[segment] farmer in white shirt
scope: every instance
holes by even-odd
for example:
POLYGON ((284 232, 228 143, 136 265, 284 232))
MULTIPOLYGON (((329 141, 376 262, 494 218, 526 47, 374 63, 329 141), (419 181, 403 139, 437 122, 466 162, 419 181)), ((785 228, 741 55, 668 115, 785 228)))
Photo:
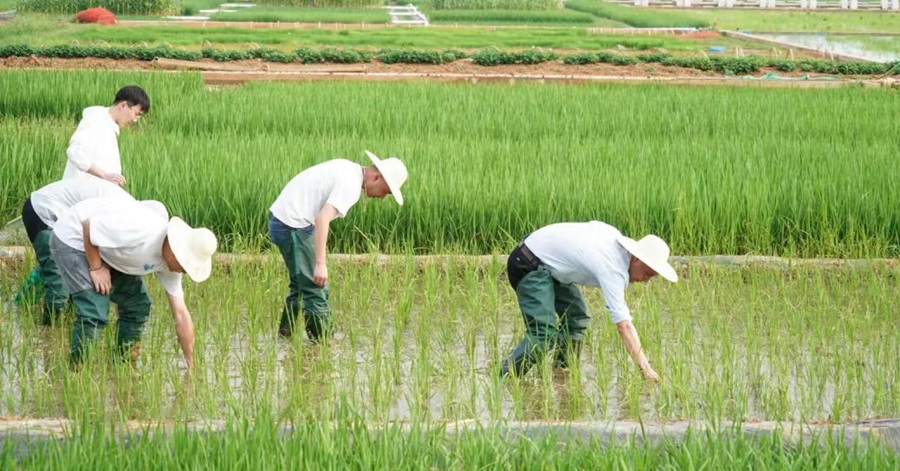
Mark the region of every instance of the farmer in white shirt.
POLYGON ((365 167, 351 161, 342 159, 331 160, 308 168, 292 179, 282 191, 270 209, 269 232, 271 239, 280 250, 288 270, 290 291, 286 298, 280 321, 279 334, 291 338, 300 307, 301 298, 307 335, 315 343, 330 334, 330 307, 328 302, 326 252, 330 223, 334 218, 345 217, 351 208, 359 200, 361 189, 370 198, 382 198, 391 193, 398 204, 403 205, 401 187, 407 179, 407 170, 402 161, 396 158, 381 160, 371 152, 365 151, 373 165, 365 167))
POLYGON ((211 269, 211 258, 217 247, 216 236, 206 228, 191 228, 178 217, 169 218, 164 205, 154 201, 137 202, 114 198, 93 198, 74 205, 55 225, 50 247, 76 311, 72 334, 71 357, 73 365, 80 364, 90 341, 97 338, 108 322, 109 302, 118 305, 117 344, 122 354, 130 352, 135 360, 143 327, 149 317, 151 301, 141 276, 154 273, 165 288, 174 319, 176 333, 188 367, 192 369, 194 334, 192 319, 184 301, 181 273, 185 273, 197 283, 208 279, 211 269))
POLYGON ((643 352, 624 294, 629 282, 645 282, 657 275, 676 283, 678 275, 668 262, 669 248, 663 240, 653 234, 636 241, 624 236, 615 228, 598 220, 584 223, 562 223, 546 226, 528 235, 509 255, 507 267, 508 278, 516 293, 526 326, 526 336, 501 365, 501 376, 523 375, 544 353, 556 344, 555 366, 565 368, 578 358, 590 319, 585 301, 577 285, 600 288, 606 301, 606 306, 624 344, 646 379, 656 381, 658 377, 643 352))
POLYGON ((68 294, 64 286, 57 266, 51 255, 50 241, 53 227, 58 219, 70 208, 81 201, 97 197, 110 197, 134 201, 133 197, 116 184, 88 175, 83 175, 49 184, 32 193, 23 206, 22 219, 29 239, 34 248, 39 265, 39 271, 44 287, 44 301, 41 320, 43 324, 48 325, 65 309, 68 301, 68 294))
POLYGON ((133 85, 124 87, 116 93, 112 107, 94 106, 85 109, 78 126, 71 138, 66 152, 68 161, 62 178, 66 179, 85 174, 89 174, 122 186, 127 182, 123 175, 117 138, 121 129, 135 123, 150 110, 150 99, 142 88, 133 85))

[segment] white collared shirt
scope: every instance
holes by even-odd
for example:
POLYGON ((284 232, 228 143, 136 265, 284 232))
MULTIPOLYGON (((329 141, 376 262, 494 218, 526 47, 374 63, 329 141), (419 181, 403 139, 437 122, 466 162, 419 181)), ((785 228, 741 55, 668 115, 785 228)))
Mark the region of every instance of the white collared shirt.
POLYGON ((535 231, 524 240, 525 244, 531 251, 549 270, 554 279, 564 284, 573 283, 590 287, 600 287, 613 323, 633 320, 625 299, 625 290, 629 283, 629 268, 631 255, 618 241, 622 234, 614 227, 599 221, 577 223, 559 223, 546 226, 535 231))
POLYGON ((293 178, 282 191, 270 208, 273 215, 284 224, 294 228, 303 228, 314 224, 319 213, 327 203, 337 208, 339 217, 345 217, 351 208, 360 199, 363 181, 362 166, 347 159, 335 159, 310 167, 293 178))
POLYGON ((31 194, 31 202, 36 214, 48 227, 52 228, 58 219, 72 206, 84 200, 97 197, 111 197, 134 200, 132 196, 118 185, 88 174, 83 174, 76 177, 55 182, 45 186, 31 194))
POLYGON ((115 122, 109 112, 109 108, 101 106, 94 106, 85 109, 81 120, 75 132, 71 138, 66 153, 68 159, 64 173, 63 180, 85 174, 91 167, 95 167, 105 172, 122 174, 120 155, 117 138, 120 131, 120 127, 115 122))
POLYGON ((120 273, 139 276, 155 273, 169 295, 183 297, 181 273, 170 272, 162 254, 162 246, 167 233, 169 220, 137 201, 124 199, 105 197, 88 199, 76 204, 58 220, 53 229, 54 234, 61 242, 74 249, 84 252, 83 229, 84 221, 90 220, 90 242, 99 248, 102 260, 120 273))

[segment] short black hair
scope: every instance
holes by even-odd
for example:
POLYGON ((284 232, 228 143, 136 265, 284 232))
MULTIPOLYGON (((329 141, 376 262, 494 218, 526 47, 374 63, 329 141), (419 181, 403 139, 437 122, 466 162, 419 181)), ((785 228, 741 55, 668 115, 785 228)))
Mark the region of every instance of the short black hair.
POLYGON ((116 93, 113 105, 123 102, 127 102, 129 106, 135 106, 140 105, 141 109, 144 114, 148 113, 150 109, 150 99, 146 92, 141 87, 134 85, 130 85, 122 88, 116 93))

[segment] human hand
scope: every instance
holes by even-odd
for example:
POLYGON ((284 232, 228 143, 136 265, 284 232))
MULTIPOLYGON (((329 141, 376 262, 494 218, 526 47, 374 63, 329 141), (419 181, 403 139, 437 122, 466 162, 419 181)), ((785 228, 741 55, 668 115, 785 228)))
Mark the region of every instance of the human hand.
POLYGON ((659 382, 660 378, 657 372, 655 372, 652 368, 648 366, 648 367, 642 370, 643 375, 645 380, 649 381, 654 383, 659 382))
POLYGON ((125 178, 122 175, 114 173, 107 173, 103 175, 103 179, 111 182, 119 186, 124 186, 127 182, 125 178))
POLYGON ((326 264, 324 262, 320 263, 316 263, 314 270, 313 282, 320 287, 325 287, 326 283, 327 283, 328 273, 326 264))
POLYGON ((101 265, 100 269, 90 270, 90 276, 93 283, 95 291, 103 295, 109 295, 111 288, 111 275, 109 269, 105 266, 101 265))

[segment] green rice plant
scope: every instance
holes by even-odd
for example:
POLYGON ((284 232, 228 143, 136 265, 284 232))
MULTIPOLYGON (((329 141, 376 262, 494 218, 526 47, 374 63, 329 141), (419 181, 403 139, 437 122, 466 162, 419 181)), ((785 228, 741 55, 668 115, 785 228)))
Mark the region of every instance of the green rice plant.
POLYGON ((346 218, 336 221, 330 248, 334 252, 491 253, 506 248, 536 227, 556 221, 600 219, 612 223, 628 235, 658 234, 669 242, 675 254, 774 254, 815 257, 894 257, 900 254, 900 220, 893 209, 900 203, 892 188, 897 176, 892 160, 897 124, 884 118, 891 114, 890 90, 845 88, 824 90, 598 85, 591 86, 388 84, 327 83, 287 84, 259 83, 208 91, 196 74, 8 71, 0 76, 2 89, 18 91, 0 96, 0 141, 0 153, 8 157, 0 173, 0 214, 6 222, 17 216, 28 193, 60 177, 67 143, 83 107, 110 102, 113 89, 139 82, 153 97, 153 110, 139 125, 120 134, 120 147, 129 188, 137 197, 158 199, 191 223, 211 227, 221 238, 223 250, 258 250, 265 241, 266 210, 286 182, 305 167, 330 158, 347 157, 364 164, 362 149, 405 158, 410 168, 409 204, 400 209, 390 201, 362 201, 346 218), (846 124, 819 118, 838 105, 857 118, 846 124), (668 190, 646 193, 647 182, 655 182, 668 190), (209 177, 195 181, 195 171, 209 177))
POLYGON ((552 10, 560 8, 560 0, 429 0, 429 6, 435 10, 552 10))
POLYGON ((384 0, 262 0, 256 3, 263 5, 285 6, 308 8, 326 8, 330 9, 339 8, 362 8, 382 6, 384 0))
POLYGON ((637 8, 611 3, 604 0, 566 0, 565 8, 580 12, 588 13, 601 18, 605 18, 621 22, 634 27, 653 28, 666 28, 689 27, 704 28, 711 24, 706 20, 695 17, 692 12, 674 11, 659 9, 651 9, 637 8))
POLYGON ((145 0, 138 2, 127 0, 102 0, 96 1, 90 0, 18 0, 15 8, 19 11, 28 12, 73 14, 86 9, 96 7, 103 7, 118 15, 158 15, 175 14, 179 12, 179 4, 173 0, 145 0))
POLYGON ((428 13, 428 19, 432 24, 449 23, 498 23, 521 24, 593 24, 596 18, 591 14, 564 10, 492 10, 436 10, 428 13))
MULTIPOLYGON (((253 8, 239 9, 238 11, 214 13, 210 19, 214 21, 272 22, 331 23, 367 23, 371 24, 390 23, 390 18, 386 10, 379 8, 325 8, 321 7, 299 8, 292 6, 285 7, 277 6, 260 6, 253 8)), ((278 0, 274 0, 271 4, 278 4, 278 0)), ((360 4, 366 3, 360 0, 360 4)))

